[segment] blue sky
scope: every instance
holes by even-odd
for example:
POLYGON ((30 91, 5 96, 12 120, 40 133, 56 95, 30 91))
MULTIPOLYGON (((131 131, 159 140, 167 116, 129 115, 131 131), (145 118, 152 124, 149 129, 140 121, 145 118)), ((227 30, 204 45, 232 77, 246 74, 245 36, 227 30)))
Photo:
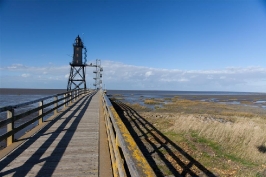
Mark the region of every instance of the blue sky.
MULTIPOLYGON (((0 68, 0 88, 66 88, 73 48, 72 44, 75 38, 79 34, 88 50, 87 57, 88 62, 95 62, 95 59, 101 59, 104 68, 103 79, 107 89, 176 90, 223 91, 246 91, 265 92, 266 88, 266 1, 246 0, 172 0, 142 1, 138 0, 74 1, 59 0, 55 1, 11 0, 13 1, 1 0, 0 5, 0 35, 1 39, 0 68)), ((87 85, 92 85, 92 68, 87 68, 87 85)))

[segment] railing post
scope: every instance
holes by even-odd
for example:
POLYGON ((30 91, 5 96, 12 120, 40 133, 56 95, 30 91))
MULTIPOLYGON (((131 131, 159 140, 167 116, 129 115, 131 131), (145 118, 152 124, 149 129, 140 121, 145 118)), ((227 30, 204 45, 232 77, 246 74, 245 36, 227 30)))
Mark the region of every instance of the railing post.
POLYGON ((73 95, 74 91, 71 91, 70 95, 71 94, 70 96, 71 102, 72 104, 73 102, 73 95))
POLYGON ((40 108, 39 112, 39 116, 41 116, 39 119, 39 125, 43 123, 43 115, 42 117, 43 113, 43 100, 39 102, 39 106, 40 108))
MULTIPOLYGON (((7 125, 7 132, 9 132, 13 130, 14 128, 14 122, 13 118, 14 114, 14 110, 12 107, 12 109, 7 111, 7 119, 11 119, 12 121, 8 124, 7 125)), ((7 139, 7 146, 11 145, 14 141, 14 134, 10 135, 7 139)))
POLYGON ((67 100, 67 94, 65 92, 64 97, 64 108, 66 108, 67 104, 66 106, 67 102, 66 104, 67 100))
POLYGON ((58 108, 57 110, 58 104, 58 100, 57 102, 58 98, 56 95, 54 98, 54 101, 56 101, 54 104, 54 109, 55 107, 54 114, 55 116, 58 112, 58 108))
POLYGON ((67 105, 71 104, 71 92, 68 92, 67 101, 67 105))

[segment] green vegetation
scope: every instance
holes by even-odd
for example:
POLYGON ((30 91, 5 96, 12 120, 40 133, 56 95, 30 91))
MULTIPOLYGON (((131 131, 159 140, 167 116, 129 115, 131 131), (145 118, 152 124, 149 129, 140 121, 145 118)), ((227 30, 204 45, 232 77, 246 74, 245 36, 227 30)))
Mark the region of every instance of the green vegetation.
POLYGON ((207 145, 209 147, 213 150, 215 151, 215 155, 218 157, 224 157, 232 161, 240 163, 243 165, 248 166, 253 166, 258 165, 251 162, 238 157, 236 155, 232 154, 230 154, 226 153, 226 152, 219 143, 213 141, 200 136, 195 132, 191 132, 191 135, 194 139, 195 137, 196 142, 207 145))

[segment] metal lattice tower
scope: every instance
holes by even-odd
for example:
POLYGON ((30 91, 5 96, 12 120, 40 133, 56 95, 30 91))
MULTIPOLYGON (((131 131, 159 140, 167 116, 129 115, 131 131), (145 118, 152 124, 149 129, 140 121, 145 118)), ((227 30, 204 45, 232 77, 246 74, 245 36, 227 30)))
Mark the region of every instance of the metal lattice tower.
POLYGON ((93 65, 97 68, 92 72, 95 73, 95 77, 93 78, 95 81, 95 83, 93 84, 95 87, 95 89, 101 89, 102 87, 102 76, 103 68, 101 66, 101 60, 97 59, 96 60, 96 65, 93 65))
POLYGON ((71 68, 68 82, 67 91, 78 89, 82 88, 86 89, 86 80, 85 78, 86 60, 83 64, 82 60, 82 56, 83 48, 85 51, 85 61, 86 59, 86 48, 85 48, 81 39, 78 34, 75 40, 75 41, 73 45, 74 50, 73 59, 72 63, 70 63, 71 68), (83 84, 83 87, 82 86, 83 84))

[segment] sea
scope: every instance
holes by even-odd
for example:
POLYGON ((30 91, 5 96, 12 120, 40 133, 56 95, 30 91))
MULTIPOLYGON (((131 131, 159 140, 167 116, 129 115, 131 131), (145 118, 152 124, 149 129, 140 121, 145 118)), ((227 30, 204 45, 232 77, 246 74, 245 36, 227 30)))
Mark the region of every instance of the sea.
MULTIPOLYGON (((209 102, 217 102, 225 104, 241 104, 246 101, 252 102, 254 104, 248 106, 255 106, 259 108, 266 109, 266 93, 244 92, 232 92, 202 91, 171 91, 149 90, 107 90, 107 96, 112 97, 118 97, 125 102, 134 103, 138 103, 144 105, 144 100, 150 98, 172 98, 177 96, 184 99, 197 100, 209 102)), ((12 106, 23 103, 36 100, 42 98, 53 95, 66 92, 66 89, 22 89, 0 88, 0 108, 7 106, 12 106)), ((37 125, 37 121, 30 126, 15 134, 15 139, 18 138, 37 125)), ((34 105, 29 105, 21 110, 14 110, 18 113, 31 109, 38 106, 37 104, 32 104, 34 105)), ((6 118, 6 112, 0 112, 0 121, 5 120, 6 118)), ((15 127, 23 123, 32 117, 29 117, 15 124, 15 127)), ((6 133, 6 127, 0 127, 0 134, 6 133)), ((5 142, 0 142, 0 149, 5 147, 5 142)), ((52 112, 51 115, 47 115, 44 120, 52 115, 52 112)))

